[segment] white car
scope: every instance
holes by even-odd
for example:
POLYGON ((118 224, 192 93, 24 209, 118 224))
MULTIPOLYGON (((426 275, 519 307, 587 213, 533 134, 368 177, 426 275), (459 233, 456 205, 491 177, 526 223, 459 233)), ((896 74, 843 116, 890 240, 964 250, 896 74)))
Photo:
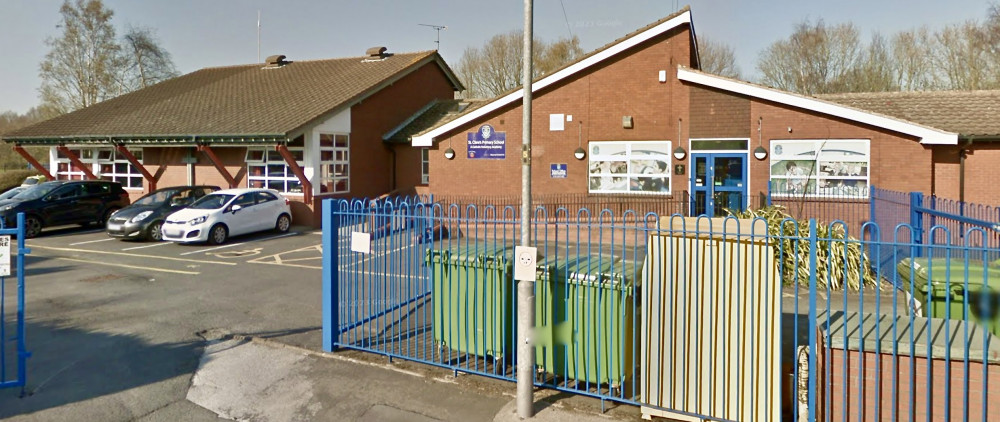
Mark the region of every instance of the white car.
POLYGON ((288 231, 292 222, 289 201, 274 189, 230 189, 217 191, 204 196, 188 207, 167 216, 161 228, 162 239, 177 242, 207 242, 211 244, 225 243, 227 237, 273 229, 283 233, 288 231))

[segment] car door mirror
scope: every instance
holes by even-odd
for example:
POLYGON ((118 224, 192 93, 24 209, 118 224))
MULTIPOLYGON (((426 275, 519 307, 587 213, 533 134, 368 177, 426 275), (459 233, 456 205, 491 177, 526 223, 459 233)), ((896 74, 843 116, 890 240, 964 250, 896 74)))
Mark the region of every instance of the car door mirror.
POLYGON ((237 204, 238 205, 233 205, 231 208, 231 212, 235 214, 235 213, 241 209, 242 209, 242 206, 237 204))

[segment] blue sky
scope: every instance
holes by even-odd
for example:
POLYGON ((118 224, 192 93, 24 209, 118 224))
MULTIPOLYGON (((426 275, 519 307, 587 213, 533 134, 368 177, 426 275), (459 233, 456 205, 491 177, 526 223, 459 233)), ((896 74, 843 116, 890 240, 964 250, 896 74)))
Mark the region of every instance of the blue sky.
MULTIPOLYGON (((261 55, 286 54, 291 61, 361 55, 368 46, 385 45, 391 53, 434 49, 435 30, 417 24, 447 25, 448 29, 441 32, 441 52, 448 63, 456 64, 466 46, 479 46, 494 34, 522 27, 523 1, 472 0, 370 1, 322 0, 177 0, 163 1, 105 0, 105 5, 115 12, 113 22, 120 34, 126 25, 154 27, 162 46, 172 53, 174 62, 183 74, 205 67, 257 62, 257 12, 262 12, 261 55)), ((547 40, 575 34, 587 52, 667 15, 686 4, 690 4, 697 36, 725 42, 735 49, 743 75, 753 79, 756 55, 771 43, 788 36, 796 22, 821 19, 831 24, 853 21, 869 36, 874 30, 886 34, 923 25, 935 28, 974 19, 982 21, 991 2, 987 0, 839 0, 776 0, 760 1, 738 0, 643 1, 635 0, 535 0, 535 36, 547 40)), ((10 110, 22 113, 38 103, 38 65, 48 50, 45 38, 58 36, 59 8, 63 0, 0 0, 0 56, 5 62, 0 68, 0 112, 10 110)))

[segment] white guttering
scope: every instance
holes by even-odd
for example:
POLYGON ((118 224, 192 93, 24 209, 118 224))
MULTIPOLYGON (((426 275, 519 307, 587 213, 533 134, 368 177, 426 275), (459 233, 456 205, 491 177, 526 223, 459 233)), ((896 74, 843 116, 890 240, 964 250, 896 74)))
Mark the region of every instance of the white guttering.
MULTIPOLYGON (((533 93, 562 80, 619 53, 684 24, 691 24, 691 14, 689 10, 675 17, 620 42, 612 46, 533 83, 532 88, 533 93)), ((424 134, 412 137, 412 147, 425 147, 433 145, 433 141, 436 137, 462 126, 478 118, 516 101, 522 99, 523 91, 518 90, 491 102, 456 119, 440 126, 424 134)))
POLYGON ((890 130, 919 138, 921 144, 958 145, 958 134, 939 130, 908 122, 874 114, 828 102, 776 90, 761 87, 684 68, 679 66, 677 76, 679 80, 727 91, 821 113, 890 130))

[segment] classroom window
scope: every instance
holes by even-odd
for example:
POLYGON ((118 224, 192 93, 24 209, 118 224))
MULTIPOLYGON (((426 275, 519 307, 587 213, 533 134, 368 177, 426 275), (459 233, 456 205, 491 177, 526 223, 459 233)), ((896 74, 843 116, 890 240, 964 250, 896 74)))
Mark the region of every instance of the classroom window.
POLYGON ((654 195, 671 195, 671 174, 670 170, 671 154, 671 141, 599 141, 590 143, 588 189, 589 193, 620 193, 654 195))
POLYGON ((870 140, 782 140, 771 142, 770 167, 771 192, 777 196, 797 196, 817 198, 865 198, 869 195, 870 140))

